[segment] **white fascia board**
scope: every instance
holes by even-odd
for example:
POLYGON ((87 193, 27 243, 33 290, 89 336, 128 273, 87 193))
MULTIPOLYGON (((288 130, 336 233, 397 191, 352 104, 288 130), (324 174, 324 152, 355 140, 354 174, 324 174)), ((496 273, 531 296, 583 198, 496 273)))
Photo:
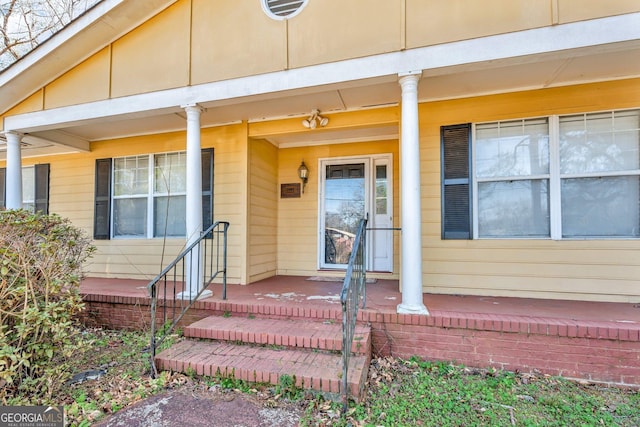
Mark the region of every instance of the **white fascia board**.
POLYGON ((111 118, 143 116, 165 111, 178 111, 180 105, 212 103, 230 104, 240 100, 246 101, 252 97, 272 98, 283 92, 313 88, 321 90, 323 86, 383 77, 394 78, 403 73, 423 70, 428 77, 428 71, 487 62, 529 57, 628 42, 640 42, 640 12, 485 37, 317 65, 234 79, 101 101, 80 105, 22 114, 5 118, 4 129, 27 132, 75 125, 92 120, 111 118))

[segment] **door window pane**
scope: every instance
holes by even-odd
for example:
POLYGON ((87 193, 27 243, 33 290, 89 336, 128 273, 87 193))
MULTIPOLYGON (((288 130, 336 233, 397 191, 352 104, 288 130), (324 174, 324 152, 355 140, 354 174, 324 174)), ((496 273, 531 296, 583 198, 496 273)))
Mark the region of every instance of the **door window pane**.
POLYGON ((478 224, 480 237, 548 237, 550 232, 549 209, 548 180, 516 180, 512 181, 482 182, 478 184, 478 224))
POLYGON ((375 207, 377 215, 386 215, 387 213, 387 171, 387 167, 384 165, 377 165, 376 168, 376 207, 375 207))
POLYGON ((563 179, 561 183, 563 237, 640 237, 639 176, 622 176, 616 177, 563 179))
POLYGON ((326 175, 324 204, 325 208, 325 216, 324 220, 325 230, 325 250, 324 263, 329 264, 347 264, 351 253, 359 220, 365 216, 365 193, 364 164, 350 164, 348 165, 337 165, 327 166, 326 175))

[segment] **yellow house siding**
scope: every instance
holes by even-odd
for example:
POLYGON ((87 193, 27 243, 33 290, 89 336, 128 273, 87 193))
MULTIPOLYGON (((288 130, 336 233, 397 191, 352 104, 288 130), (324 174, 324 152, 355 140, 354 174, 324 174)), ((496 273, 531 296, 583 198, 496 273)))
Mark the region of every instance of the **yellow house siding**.
POLYGON ((192 84, 197 84, 286 69, 287 65, 286 43, 287 39, 286 21, 275 21, 266 16, 258 2, 254 0, 219 0, 214 2, 209 0, 193 0, 193 25, 191 47, 192 74, 191 78, 192 84))
MULTIPOLYGON (((35 163, 50 163, 50 211, 69 218, 74 224, 84 229, 89 236, 93 235, 95 174, 95 159, 186 150, 186 136, 184 132, 169 133, 96 142, 91 144, 92 151, 88 153, 52 156, 45 158, 25 159, 24 166, 35 163)), ((246 169, 246 124, 232 126, 202 129, 201 138, 203 148, 214 147, 214 220, 230 220, 228 279, 230 283, 240 283, 243 274, 241 270, 244 256, 244 215, 246 191, 246 181, 241 171, 246 169)), ((185 246, 185 238, 171 238, 163 242, 162 238, 150 239, 135 239, 116 239, 95 241, 98 251, 85 267, 87 275, 96 277, 127 278, 149 280, 159 273, 161 265, 167 265, 185 246)))
POLYGON ((190 58, 189 54, 191 9, 189 0, 181 0, 112 44, 112 66, 111 97, 117 97, 185 86, 189 84, 190 58))
POLYGON ((412 48, 522 30, 552 25, 552 17, 551 0, 485 0, 481 1, 455 0, 406 0, 406 32, 407 48, 412 48))
POLYGON ((246 243, 247 225, 247 128, 246 123, 236 125, 201 129, 202 147, 214 147, 214 221, 230 221, 228 240, 228 283, 247 283, 246 275, 247 241, 246 243))
POLYGON ((95 242, 97 249, 96 255, 89 261, 85 269, 87 275, 93 277, 126 278, 144 280, 151 280, 161 272, 163 268, 167 265, 184 249, 185 243, 183 239, 167 239, 165 243, 160 239, 115 239, 108 241, 101 240, 95 242))
MULTIPOLYGON (((303 159, 309 170, 309 179, 301 198, 279 198, 278 203, 278 274, 307 275, 318 275, 318 219, 319 179, 322 173, 318 169, 320 159, 354 156, 360 156, 389 153, 393 155, 394 187, 394 194, 399 195, 398 162, 398 140, 389 140, 307 147, 280 149, 278 153, 279 175, 279 183, 298 183, 297 169, 303 159)), ((399 212, 398 197, 394 197, 394 219, 398 217, 399 212)), ((397 261, 398 247, 398 240, 394 238, 394 256, 397 261)), ((397 218, 393 225, 399 225, 397 218)))
POLYGON ((569 22, 592 19, 600 17, 609 16, 620 14, 631 13, 640 11, 640 2, 636 0, 609 0, 605 1, 599 0, 557 0, 558 4, 558 13, 560 23, 564 23, 569 22))
POLYGON ((640 258, 634 255, 640 248, 640 240, 564 240, 560 241, 515 239, 441 240, 440 205, 440 126, 459 123, 502 120, 582 112, 640 107, 640 78, 609 82, 421 104, 421 152, 423 212, 423 288, 425 292, 572 299, 622 301, 639 301, 637 281, 640 276, 640 258))
POLYGON ((38 111, 43 109, 44 99, 43 91, 44 90, 40 89, 20 103, 6 112, 4 115, 0 116, 2 118, 14 115, 38 111))
POLYGON ((45 92, 44 105, 46 109, 77 104, 105 99, 109 98, 110 62, 110 48, 107 47, 94 55, 45 87, 45 92))
POLYGON ((277 202, 278 198, 277 185, 278 157, 276 147, 264 140, 255 140, 250 142, 249 172, 249 212, 248 247, 249 255, 248 270, 248 281, 251 282, 275 275, 277 268, 277 225, 278 209, 277 202))
POLYGON ((357 57, 400 50, 402 38, 402 0, 325 0, 321 1, 310 1, 302 12, 288 22, 289 66, 293 68, 357 57))
POLYGON ((49 208, 50 212, 72 218, 73 224, 83 229, 91 236, 93 231, 94 187, 92 178, 95 173, 95 159, 91 156, 81 155, 51 157, 50 172, 50 179, 49 208))

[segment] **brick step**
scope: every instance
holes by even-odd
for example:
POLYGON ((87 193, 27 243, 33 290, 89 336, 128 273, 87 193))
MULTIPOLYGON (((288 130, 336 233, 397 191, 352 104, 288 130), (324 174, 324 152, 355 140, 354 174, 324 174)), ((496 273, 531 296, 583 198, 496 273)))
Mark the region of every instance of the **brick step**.
MULTIPOLYGON (((342 358, 339 354, 295 348, 280 349, 258 346, 235 344, 230 342, 206 341, 187 339, 156 355, 156 365, 159 369, 186 373, 192 371, 199 375, 231 377, 249 382, 268 383, 277 385, 282 375, 288 375, 295 378, 297 387, 335 394, 342 393, 342 358)), ((370 355, 352 355, 349 362, 348 383, 350 397, 359 398, 365 383, 370 359, 370 355)))
MULTIPOLYGON (((342 351, 342 322, 332 323, 325 323, 308 321, 259 318, 210 316, 194 323, 183 329, 186 337, 221 340, 254 344, 271 345, 332 351, 342 351)), ((369 354, 371 347, 371 332, 369 326, 357 325, 355 331, 352 352, 358 354, 369 354)))

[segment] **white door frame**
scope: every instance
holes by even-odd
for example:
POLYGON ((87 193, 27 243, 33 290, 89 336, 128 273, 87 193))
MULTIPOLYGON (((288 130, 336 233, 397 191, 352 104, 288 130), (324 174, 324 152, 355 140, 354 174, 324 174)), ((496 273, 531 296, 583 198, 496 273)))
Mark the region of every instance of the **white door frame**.
MULTIPOLYGON (((385 159, 387 168, 387 181, 389 220, 392 225, 394 204, 393 193, 393 153, 335 157, 318 159, 319 180, 318 185, 318 216, 317 269, 333 269, 340 270, 344 269, 344 264, 325 264, 323 255, 325 248, 324 226, 325 202, 326 167, 331 165, 364 163, 365 177, 365 214, 369 216, 368 228, 375 228, 375 193, 376 176, 375 171, 376 161, 385 159)), ((367 270, 371 270, 373 266, 373 253, 375 249, 371 237, 371 232, 367 232, 367 270)), ((390 273, 393 269, 393 233, 387 250, 390 258, 390 273)))

